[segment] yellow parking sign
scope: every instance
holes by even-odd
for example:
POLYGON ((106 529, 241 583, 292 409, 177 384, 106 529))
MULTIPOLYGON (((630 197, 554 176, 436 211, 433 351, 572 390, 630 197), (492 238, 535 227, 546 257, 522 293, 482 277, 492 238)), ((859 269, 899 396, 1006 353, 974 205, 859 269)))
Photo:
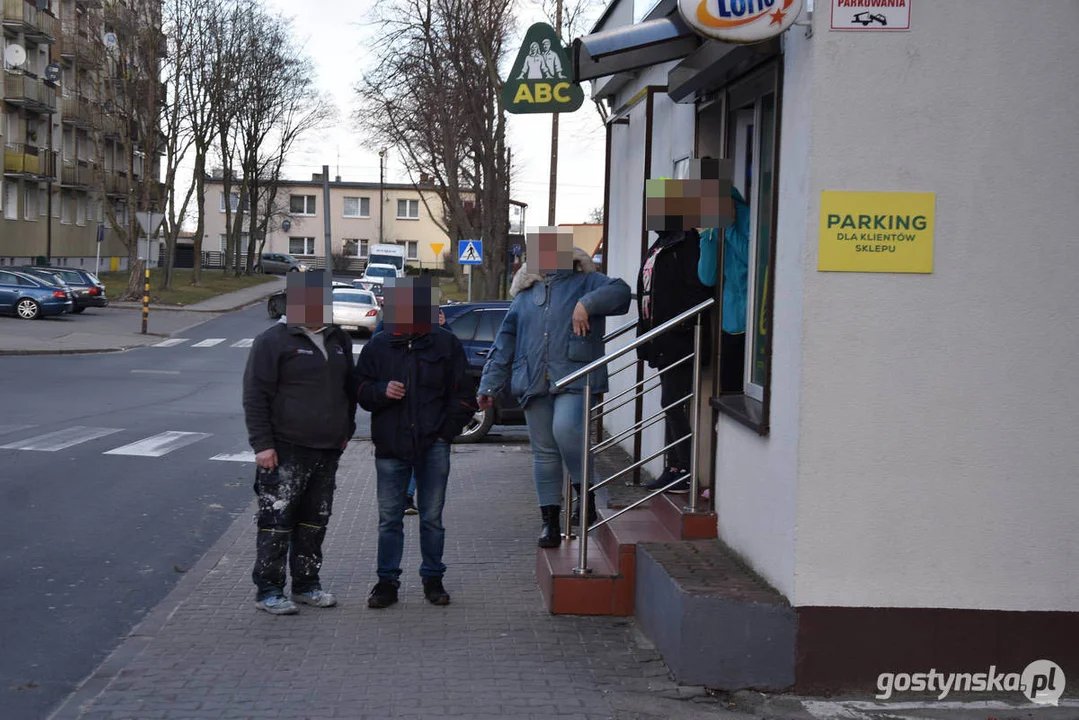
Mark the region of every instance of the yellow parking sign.
POLYGON ((933 240, 935 193, 822 191, 820 221, 818 271, 909 273, 931 273, 933 269, 933 240))

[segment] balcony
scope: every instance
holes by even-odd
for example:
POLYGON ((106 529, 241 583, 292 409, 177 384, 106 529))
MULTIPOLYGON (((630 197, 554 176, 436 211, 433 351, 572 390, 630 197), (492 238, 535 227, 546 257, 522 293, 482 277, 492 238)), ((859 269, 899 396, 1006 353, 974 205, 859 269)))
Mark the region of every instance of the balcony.
POLYGON ((94 184, 94 168, 84 164, 70 161, 64 161, 61 171, 60 185, 64 187, 70 187, 83 188, 88 187, 94 184))
POLYGON ((56 153, 46 151, 35 146, 22 143, 11 143, 4 146, 4 173, 10 175, 30 176, 41 179, 55 178, 56 162, 56 153))
POLYGON ((10 104, 22 107, 31 112, 42 114, 49 114, 56 111, 56 98, 55 89, 45 83, 40 79, 32 75, 7 71, 4 77, 4 100, 10 104))
POLYGON ((61 47, 60 54, 67 59, 73 59, 80 65, 95 65, 99 55, 97 51, 100 43, 96 43, 75 27, 73 23, 64 24, 61 39, 61 47))
POLYGON ((114 172, 106 172, 105 179, 105 185, 106 193, 110 195, 124 195, 128 194, 130 185, 127 173, 114 172))
POLYGON ((84 97, 76 95, 61 98, 61 103, 62 123, 69 124, 82 128, 90 127, 92 117, 91 112, 90 102, 84 97))
POLYGON ((28 3, 23 0, 3 0, 2 13, 2 23, 4 27, 18 33, 23 33, 30 42, 51 44, 55 41, 57 25, 56 18, 44 12, 39 12, 34 4, 28 3))

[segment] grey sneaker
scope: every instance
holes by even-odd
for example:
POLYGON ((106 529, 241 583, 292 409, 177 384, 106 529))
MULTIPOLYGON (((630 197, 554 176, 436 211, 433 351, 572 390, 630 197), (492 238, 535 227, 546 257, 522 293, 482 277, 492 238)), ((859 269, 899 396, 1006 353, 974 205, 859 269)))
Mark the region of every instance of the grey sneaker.
POLYGON ((272 595, 255 603, 256 608, 267 612, 274 615, 288 615, 297 614, 299 610, 295 603, 282 595, 272 595))
POLYGON ((335 606, 337 603, 336 598, 330 593, 320 589, 302 593, 292 593, 291 597, 294 602, 321 608, 327 608, 335 606))

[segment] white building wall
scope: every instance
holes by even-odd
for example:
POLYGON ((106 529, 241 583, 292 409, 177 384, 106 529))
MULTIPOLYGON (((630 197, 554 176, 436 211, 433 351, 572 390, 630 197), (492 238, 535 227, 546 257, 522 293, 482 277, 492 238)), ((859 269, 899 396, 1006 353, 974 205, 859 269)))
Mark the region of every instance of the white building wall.
MULTIPOLYGON (((1074 59, 1079 48, 1079 3, 956 0, 915 4, 910 33, 829 33, 827 12, 818 13, 811 45, 814 86, 807 225, 817 228, 822 189, 936 192, 934 271, 931 275, 817 273, 816 231, 811 229, 805 255, 805 326, 794 599, 797 605, 948 607, 1017 610, 1079 610, 1078 544, 1079 463, 1079 254, 1074 243, 1079 222, 1079 80, 1074 59)), ((792 389, 777 368, 771 444, 777 444, 792 389)), ((785 107, 782 183, 791 183, 791 110, 785 107)), ((779 261, 786 263, 784 213, 798 211, 782 198, 779 261)), ((776 341, 791 331, 787 317, 777 315, 776 341)), ((786 272, 777 279, 777 292, 790 292, 786 272)), ((779 365, 788 351, 776 348, 779 365)))
POLYGON ((775 267, 770 432, 766 438, 720 413, 716 444, 716 502, 719 536, 780 592, 792 599, 795 585, 796 517, 799 428, 801 424, 800 396, 803 325, 802 305, 804 264, 807 256, 806 217, 812 81, 814 70, 811 42, 798 27, 785 36, 778 178, 777 250, 775 267))

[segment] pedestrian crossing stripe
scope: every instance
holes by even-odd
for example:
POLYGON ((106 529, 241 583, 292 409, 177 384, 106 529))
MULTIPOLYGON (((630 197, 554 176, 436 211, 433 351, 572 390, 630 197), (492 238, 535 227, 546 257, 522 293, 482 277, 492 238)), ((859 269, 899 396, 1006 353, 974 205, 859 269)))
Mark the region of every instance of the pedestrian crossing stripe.
POLYGON ((225 342, 226 338, 208 338, 192 345, 191 347, 198 348, 212 347, 224 342, 225 342))
POLYGON ((248 348, 252 346, 254 338, 244 338, 231 345, 231 347, 236 348, 248 348))
POLYGON ((188 341, 188 338, 172 338, 163 341, 152 346, 154 347, 165 348, 176 346, 188 341))
POLYGON ((150 457, 160 457, 175 450, 212 436, 208 433, 175 431, 166 431, 142 440, 104 452, 105 455, 120 455, 150 457))
POLYGON ((0 446, 0 449, 25 450, 48 452, 55 452, 122 431, 118 428, 100 428, 80 426, 72 427, 0 446))
POLYGON ((242 452, 226 453, 216 455, 210 458, 211 461, 242 462, 255 462, 255 453, 251 451, 240 451, 242 452))

